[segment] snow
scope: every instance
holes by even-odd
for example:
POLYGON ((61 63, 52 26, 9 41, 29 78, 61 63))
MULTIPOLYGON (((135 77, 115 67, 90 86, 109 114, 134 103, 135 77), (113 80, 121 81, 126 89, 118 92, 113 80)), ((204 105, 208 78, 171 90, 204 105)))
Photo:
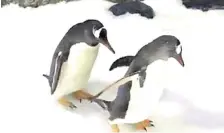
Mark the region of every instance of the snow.
MULTIPOLYGON (((179 0, 146 0, 145 3, 151 6, 156 11, 156 17, 151 21, 136 14, 134 15, 127 14, 119 17, 112 16, 112 14, 106 10, 113 4, 102 0, 83 0, 67 4, 63 3, 45 6, 35 9, 28 8, 22 9, 15 5, 11 5, 3 7, 0 13, 1 17, 0 26, 1 37, 0 50, 1 59, 0 74, 1 81, 0 88, 0 123, 1 125, 0 132, 5 133, 10 133, 21 132, 26 133, 30 132, 34 133, 47 132, 58 133, 60 132, 73 133, 78 131, 83 132, 99 132, 106 133, 111 131, 107 121, 108 114, 96 105, 88 102, 83 102, 86 104, 76 104, 80 107, 74 111, 69 111, 56 104, 54 99, 50 95, 50 89, 47 81, 41 74, 48 73, 53 51, 65 33, 72 25, 90 18, 100 20, 108 30, 108 38, 116 52, 115 56, 104 46, 101 47, 99 53, 89 84, 88 90, 95 94, 109 84, 123 75, 127 68, 120 68, 110 72, 108 70, 112 62, 119 57, 126 55, 134 55, 139 48, 159 36, 165 34, 172 34, 179 38, 183 47, 183 56, 186 65, 183 69, 174 61, 171 65, 176 72, 172 73, 182 78, 175 78, 174 82, 168 82, 169 86, 165 92, 158 107, 158 111, 153 118, 156 127, 148 130, 165 133, 171 132, 176 133, 204 132, 202 133, 224 133, 224 109, 223 84, 224 66, 222 61, 224 54, 223 49, 224 11, 216 11, 202 12, 198 10, 194 10, 186 9, 181 5, 179 0)), ((105 93, 105 98, 113 97, 114 91, 105 93)), ((123 127, 124 131, 128 131, 132 129, 123 127)))

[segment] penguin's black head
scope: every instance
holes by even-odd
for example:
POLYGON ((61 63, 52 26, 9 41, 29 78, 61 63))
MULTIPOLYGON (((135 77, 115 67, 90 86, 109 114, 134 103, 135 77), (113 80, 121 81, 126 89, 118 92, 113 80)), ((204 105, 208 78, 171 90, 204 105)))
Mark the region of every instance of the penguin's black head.
POLYGON ((156 50, 156 56, 153 57, 159 58, 165 60, 169 60, 167 59, 172 58, 176 59, 184 68, 184 66, 185 65, 182 57, 182 47, 179 39, 178 39, 174 36, 168 35, 165 35, 161 36, 156 39, 151 43, 154 44, 155 44, 156 50))
POLYGON ((104 27, 104 26, 101 22, 97 20, 92 19, 90 20, 85 21, 85 23, 89 23, 91 25, 91 29, 94 37, 94 40, 97 40, 97 43, 100 43, 107 47, 111 52, 115 54, 115 52, 111 45, 110 44, 107 37, 107 31, 104 27))

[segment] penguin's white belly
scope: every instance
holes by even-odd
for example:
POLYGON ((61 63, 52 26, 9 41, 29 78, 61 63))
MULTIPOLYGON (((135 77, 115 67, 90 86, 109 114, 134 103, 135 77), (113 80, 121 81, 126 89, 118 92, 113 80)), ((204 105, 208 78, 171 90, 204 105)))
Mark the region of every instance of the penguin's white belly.
POLYGON ((77 44, 72 47, 71 46, 70 53, 68 59, 62 66, 58 84, 55 92, 54 95, 57 98, 59 98, 63 96, 71 93, 77 91, 86 87, 95 61, 98 54, 99 46, 100 45, 98 45, 94 47, 89 46, 86 44, 77 44))
POLYGON ((148 117, 152 116, 155 109, 158 104, 163 92, 164 86, 163 82, 164 80, 163 76, 166 74, 166 62, 160 61, 158 61, 149 66, 146 73, 147 73, 144 85, 143 89, 142 87, 141 89, 137 77, 136 80, 132 82, 132 87, 130 93, 130 99, 128 109, 126 113, 126 115, 124 119, 115 119, 112 123, 120 124, 123 123, 137 123, 144 120, 150 118, 148 117))

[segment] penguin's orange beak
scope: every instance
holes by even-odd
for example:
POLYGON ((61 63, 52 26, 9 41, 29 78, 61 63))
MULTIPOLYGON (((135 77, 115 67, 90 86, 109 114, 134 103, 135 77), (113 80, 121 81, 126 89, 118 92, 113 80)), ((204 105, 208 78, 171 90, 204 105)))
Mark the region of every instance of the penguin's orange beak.
POLYGON ((101 43, 107 47, 114 55, 115 53, 115 52, 111 45, 110 44, 107 38, 107 30, 103 28, 100 33, 99 39, 100 43, 101 43))
POLYGON ((184 60, 183 60, 181 52, 180 54, 176 54, 174 57, 181 65, 183 68, 185 65, 184 60))

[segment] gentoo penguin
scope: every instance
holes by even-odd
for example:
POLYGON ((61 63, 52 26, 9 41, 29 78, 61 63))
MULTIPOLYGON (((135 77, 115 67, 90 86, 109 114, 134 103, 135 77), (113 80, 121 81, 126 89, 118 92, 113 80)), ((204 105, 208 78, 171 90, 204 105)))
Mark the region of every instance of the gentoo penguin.
POLYGON ((91 74, 92 69, 95 61, 98 54, 99 46, 100 43, 104 45, 114 54, 116 54, 114 50, 111 46, 107 38, 107 31, 104 26, 99 20, 90 19, 83 22, 77 24, 71 27, 64 36, 57 47, 53 55, 50 70, 50 75, 43 74, 43 76, 47 78, 51 89, 51 94, 55 96, 59 103, 65 107, 76 108, 74 104, 65 98, 66 95, 71 94, 74 98, 79 100, 89 98, 87 97, 93 96, 83 90, 86 86, 91 74))
POLYGON ((168 62, 170 58, 175 58, 184 68, 184 62, 182 56, 182 47, 179 40, 175 36, 167 35, 162 35, 157 38, 140 49, 135 56, 131 56, 123 57, 116 61, 112 64, 111 69, 121 66, 129 66, 127 71, 122 79, 119 80, 102 91, 90 99, 92 101, 96 100, 104 92, 109 89, 117 87, 118 91, 115 99, 111 101, 102 100, 104 103, 103 107, 108 110, 110 116, 108 120, 114 132, 119 132, 118 124, 135 124, 138 130, 146 130, 146 127, 150 125, 152 121, 148 119, 152 114, 155 108, 158 103, 164 89, 162 77, 165 76, 166 78, 165 72, 168 62))

